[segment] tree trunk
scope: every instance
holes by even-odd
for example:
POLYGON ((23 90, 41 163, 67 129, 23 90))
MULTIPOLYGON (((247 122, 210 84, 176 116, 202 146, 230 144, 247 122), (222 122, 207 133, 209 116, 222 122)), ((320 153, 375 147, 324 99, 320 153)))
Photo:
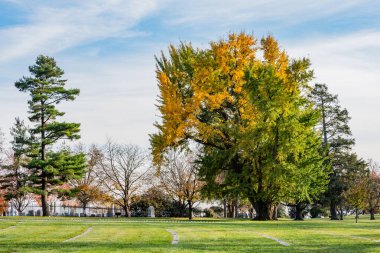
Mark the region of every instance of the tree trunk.
MULTIPOLYGON (((42 175, 41 173, 42 179, 41 189, 43 193, 42 195, 41 193, 41 198, 42 210, 43 216, 50 216, 50 214, 47 199, 47 186, 48 180, 46 174, 44 170, 44 166, 40 169, 42 170, 42 175)), ((46 160, 45 155, 45 149, 46 147, 44 142, 45 140, 45 132, 44 128, 45 124, 44 105, 44 104, 41 100, 41 130, 42 128, 41 135, 41 160, 45 161, 46 160)))
POLYGON ((189 211, 188 216, 189 220, 192 220, 192 214, 193 210, 192 205, 192 201, 190 200, 188 200, 188 207, 189 211))
POLYGON ((375 213, 374 209, 370 209, 369 212, 370 210, 370 220, 375 220, 375 213))
POLYGON ((278 209, 279 205, 277 204, 278 205, 274 205, 273 210, 273 220, 278 220, 278 209))
POLYGON ((235 219, 238 218, 238 198, 234 200, 233 203, 234 211, 234 215, 233 215, 235 219))
POLYGON ((358 221, 358 208, 356 208, 355 211, 355 220, 357 224, 358 221))
POLYGON ((48 178, 44 177, 42 179, 42 189, 43 193, 41 194, 41 198, 42 210, 43 216, 50 216, 50 212, 47 199, 48 198, 46 188, 47 179, 48 178))
POLYGON ((83 204, 83 211, 84 217, 87 217, 86 211, 87 205, 85 204, 83 204))
POLYGON ((124 206, 125 216, 129 218, 130 216, 131 218, 131 213, 129 207, 130 206, 124 206))
POLYGON ((47 199, 47 195, 46 193, 41 195, 42 211, 43 216, 50 216, 49 206, 48 205, 47 199))
POLYGON ((298 203, 297 205, 296 203, 295 210, 295 216, 294 220, 304 220, 302 212, 303 212, 305 208, 304 207, 302 204, 298 203))
POLYGON ((258 201, 253 203, 254 208, 256 212, 256 218, 255 216, 254 220, 273 220, 273 204, 271 203, 266 202, 262 201, 258 201))
POLYGON ((224 218, 227 218, 227 203, 225 198, 223 201, 223 212, 224 218))
POLYGON ((228 212, 227 216, 229 217, 227 218, 233 218, 233 205, 230 203, 228 203, 227 206, 228 212))
POLYGON ((336 205, 335 200, 331 199, 330 202, 330 219, 333 220, 339 220, 338 215, 337 217, 336 205))
POLYGON ((253 217, 253 208, 250 208, 249 211, 249 218, 252 219, 253 217))
POLYGON ((23 208, 22 204, 20 204, 20 202, 16 200, 14 206, 16 210, 18 213, 19 216, 20 214, 21 212, 22 214, 23 208))

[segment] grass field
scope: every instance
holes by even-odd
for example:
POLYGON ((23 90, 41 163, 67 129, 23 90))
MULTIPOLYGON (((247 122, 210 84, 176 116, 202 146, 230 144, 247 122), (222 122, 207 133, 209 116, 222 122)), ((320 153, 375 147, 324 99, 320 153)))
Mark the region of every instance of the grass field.
POLYGON ((197 220, 193 222, 175 219, 159 220, 134 219, 130 220, 120 219, 72 218, 12 217, 0 218, 0 252, 171 252, 175 253, 186 252, 327 252, 380 252, 380 217, 375 221, 369 221, 367 217, 361 217, 356 225, 352 217, 342 221, 330 221, 326 219, 322 219, 299 221, 283 220, 266 222, 235 220, 197 220), (165 230, 170 229, 176 232, 179 237, 179 244, 172 245, 172 234, 165 230), (84 233, 88 228, 92 228, 88 233, 71 241, 64 241, 84 233), (290 246, 285 246, 279 243, 276 238, 290 246))

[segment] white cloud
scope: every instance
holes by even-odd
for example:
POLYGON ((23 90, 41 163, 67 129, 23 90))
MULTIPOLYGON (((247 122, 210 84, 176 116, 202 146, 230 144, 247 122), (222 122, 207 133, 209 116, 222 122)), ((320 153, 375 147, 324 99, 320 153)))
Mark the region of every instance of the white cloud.
POLYGON ((348 109, 352 119, 350 124, 356 141, 356 149, 359 154, 365 158, 372 158, 378 161, 380 160, 380 133, 378 129, 380 125, 380 117, 378 110, 380 107, 380 101, 378 97, 380 94, 379 77, 380 61, 380 46, 378 42, 380 39, 380 31, 362 31, 346 35, 327 37, 315 37, 308 40, 299 42, 289 41, 284 44, 290 55, 296 57, 301 57, 305 56, 310 58, 312 62, 316 77, 315 82, 326 83, 329 87, 331 92, 338 95, 342 106, 348 109))
MULTIPOLYGON (((155 78, 155 64, 153 55, 156 48, 152 46, 150 52, 133 55, 127 54, 100 59, 96 58, 87 58, 72 56, 63 56, 56 60, 58 64, 66 73, 64 77, 68 79, 67 87, 79 88, 81 93, 75 101, 58 104, 58 109, 66 112, 64 120, 81 123, 81 141, 87 144, 94 143, 103 143, 108 136, 121 142, 138 144, 146 148, 149 144, 148 135, 156 131, 153 126, 157 112, 155 106, 158 91, 155 78)), ((0 86, 0 110, 1 119, 0 127, 9 138, 8 130, 11 126, 16 115, 27 120, 27 105, 28 95, 17 91, 12 82, 16 81, 20 74, 13 73, 14 79, 6 86, 0 86)))
MULTIPOLYGON (((157 119, 155 105, 157 92, 155 76, 153 55, 165 48, 171 39, 176 44, 181 35, 192 41, 194 45, 207 45, 209 39, 215 40, 226 34, 235 25, 242 28, 257 27, 266 31, 269 23, 274 22, 276 28, 285 29, 293 25, 334 15, 339 21, 339 14, 348 11, 355 13, 371 8, 371 1, 362 0, 344 1, 313 1, 237 0, 233 2, 221 0, 200 1, 148 0, 90 0, 46 1, 38 0, 10 0, 14 4, 18 4, 28 15, 28 24, 11 27, 0 28, 0 102, 1 128, 6 133, 16 115, 26 118, 27 96, 17 91, 12 83, 24 74, 28 75, 26 66, 33 63, 36 54, 60 55, 56 58, 59 64, 65 71, 69 86, 81 88, 81 94, 75 102, 62 104, 62 109, 67 112, 67 120, 82 123, 82 134, 84 143, 103 142, 106 136, 122 141, 136 143, 144 146, 148 146, 148 134, 154 132, 153 122, 157 119), (159 12, 159 16, 155 16, 164 28, 160 27, 158 41, 144 41, 148 45, 138 47, 133 53, 120 51, 118 56, 113 55, 97 56, 99 51, 96 47, 85 47, 86 53, 75 55, 64 50, 106 39, 131 37, 144 35, 144 31, 138 31, 138 24, 142 20, 153 16, 159 12), (197 26, 196 30, 189 29, 190 26, 197 26), (171 33, 173 28, 178 29, 176 33, 171 33)), ((294 40, 280 41, 291 56, 301 57, 308 56, 312 61, 316 76, 316 81, 328 84, 332 92, 338 94, 343 107, 347 107, 352 117, 352 129, 357 142, 357 150, 360 155, 380 161, 380 135, 377 129, 380 124, 380 118, 377 111, 380 106, 378 82, 380 65, 380 31, 370 30, 335 36, 325 34, 322 27, 320 33, 305 40, 294 34, 294 40)), ((306 36, 310 36, 309 31, 301 30, 306 36)))
POLYGON ((126 55, 104 59, 100 62, 80 61, 73 63, 62 62, 62 66, 66 69, 68 74, 66 76, 69 80, 70 86, 80 88, 82 92, 76 101, 62 105, 63 111, 67 112, 66 116, 68 120, 75 122, 81 122, 82 126, 82 141, 86 143, 100 143, 104 142, 106 137, 110 137, 121 142, 137 144, 148 148, 149 143, 148 135, 154 132, 153 123, 156 119, 156 111, 155 104, 158 91, 155 79, 155 65, 152 52, 136 56, 126 55))
POLYGON ((169 15, 167 22, 173 25, 192 25, 202 23, 218 23, 222 25, 240 24, 244 22, 255 21, 266 21, 264 22, 277 21, 281 25, 293 23, 301 23, 307 20, 320 18, 329 15, 335 14, 353 7, 362 5, 371 1, 366 0, 359 0, 343 1, 335 0, 305 1, 293 0, 287 1, 265 0, 258 0, 254 1, 248 0, 236 0, 232 2, 225 0, 210 0, 208 1, 189 1, 177 2, 171 5, 169 15))
POLYGON ((21 6, 28 9, 27 13, 30 21, 28 24, 0 29, 0 63, 9 61, 24 56, 40 54, 42 52, 48 54, 52 54, 71 47, 107 38, 118 37, 126 37, 139 35, 139 32, 133 30, 134 26, 146 16, 159 8, 159 2, 152 0, 131 0, 127 1, 119 0, 95 0, 91 1, 66 1, 65 4, 57 5, 56 1, 15 1, 21 6))
POLYGON ((14 117, 20 116, 26 120, 27 102, 28 96, 17 91, 12 84, 24 74, 28 75, 27 66, 33 64, 36 54, 60 55, 56 59, 59 66, 65 70, 69 86, 81 88, 81 94, 76 102, 63 104, 61 108, 66 112, 67 120, 82 122, 83 141, 88 143, 104 141, 106 135, 147 146, 148 130, 143 130, 152 126, 155 112, 154 108, 155 96, 154 60, 153 56, 155 47, 150 47, 149 54, 134 57, 125 52, 120 52, 119 56, 97 57, 96 48, 90 50, 89 55, 84 54, 80 56, 59 53, 63 50, 108 38, 122 38, 141 35, 141 31, 135 30, 136 25, 147 16, 160 7, 160 1, 147 0, 141 1, 137 0, 125 1, 121 0, 69 1, 59 2, 14 0, 13 3, 26 10, 29 19, 27 24, 0 29, 0 111, 1 119, 0 126, 6 133, 13 122, 14 117))

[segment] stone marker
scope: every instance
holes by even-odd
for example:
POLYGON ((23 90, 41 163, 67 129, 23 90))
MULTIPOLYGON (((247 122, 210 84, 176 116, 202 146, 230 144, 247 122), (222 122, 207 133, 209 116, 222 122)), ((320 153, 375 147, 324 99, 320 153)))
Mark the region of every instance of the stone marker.
POLYGON ((154 207, 153 206, 149 206, 148 209, 148 217, 153 218, 155 217, 154 207))

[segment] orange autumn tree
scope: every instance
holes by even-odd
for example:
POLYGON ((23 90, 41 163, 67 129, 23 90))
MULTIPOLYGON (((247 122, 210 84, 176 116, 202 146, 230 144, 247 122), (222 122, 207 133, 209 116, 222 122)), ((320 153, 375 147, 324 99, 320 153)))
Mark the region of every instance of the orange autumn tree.
POLYGON ((253 36, 242 33, 229 35, 228 39, 210 43, 210 49, 194 49, 191 44, 182 43, 179 47, 169 46, 169 57, 163 54, 157 60, 157 78, 160 91, 158 108, 163 122, 155 124, 159 132, 150 136, 154 163, 158 166, 162 165, 164 155, 171 147, 187 146, 193 142, 200 144, 201 150, 200 160, 202 165, 199 172, 202 177, 207 183, 206 188, 236 190, 249 199, 257 214, 256 218, 262 220, 273 219, 273 212, 276 205, 282 198, 292 198, 294 192, 300 195, 297 201, 308 201, 312 198, 310 188, 318 181, 318 187, 325 185, 325 173, 311 173, 312 177, 307 179, 299 190, 295 178, 301 175, 300 170, 321 171, 321 160, 318 149, 320 145, 318 135, 313 131, 319 117, 306 97, 310 89, 308 83, 313 75, 309 68, 310 64, 307 59, 290 60, 285 51, 281 50, 276 40, 270 36, 262 38, 259 44, 253 36), (217 180, 221 174, 225 175, 224 180, 217 180))
POLYGON ((8 209, 8 203, 5 199, 1 194, 0 192, 0 216, 1 216, 5 215, 8 209))

